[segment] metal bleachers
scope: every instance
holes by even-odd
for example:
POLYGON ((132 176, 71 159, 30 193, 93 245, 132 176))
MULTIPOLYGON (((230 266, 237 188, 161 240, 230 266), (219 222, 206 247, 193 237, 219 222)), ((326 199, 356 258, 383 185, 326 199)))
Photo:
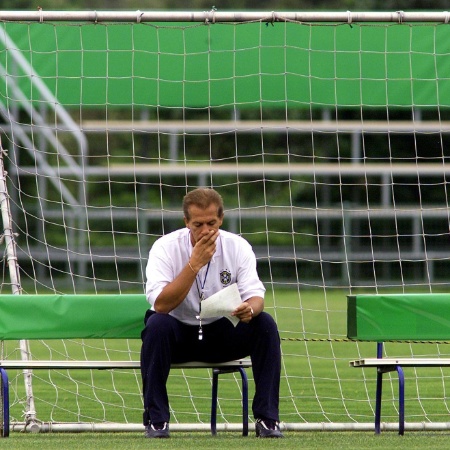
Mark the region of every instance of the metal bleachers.
MULTIPOLYGON (((327 120, 305 121, 149 121, 110 121, 85 121, 78 125, 87 138, 100 133, 129 134, 162 133, 172 136, 170 153, 177 160, 178 140, 184 136, 269 133, 302 134, 321 133, 335 135, 340 133, 352 135, 352 159, 344 162, 270 163, 253 162, 237 163, 204 161, 192 163, 166 162, 150 163, 137 160, 133 163, 120 163, 85 165, 82 169, 84 179, 141 180, 164 177, 197 177, 197 184, 202 185, 207 175, 244 179, 297 180, 303 178, 326 185, 330 176, 338 180, 369 179, 380 191, 379 205, 368 208, 366 204, 345 206, 339 204, 297 205, 290 207, 265 206, 226 211, 226 227, 232 231, 240 233, 242 221, 283 221, 291 221, 294 231, 307 223, 314 229, 320 227, 324 230, 320 246, 312 245, 259 245, 257 238, 254 247, 260 263, 274 264, 286 262, 297 264, 341 264, 343 277, 347 276, 347 266, 397 261, 401 258, 421 264, 426 260, 432 277, 434 262, 447 259, 448 249, 444 244, 428 249, 423 237, 423 220, 449 221, 446 208, 437 208, 425 199, 420 211, 415 207, 397 207, 392 204, 391 192, 393 179, 428 176, 443 183, 450 171, 450 164, 442 163, 393 162, 389 164, 365 161, 360 154, 360 142, 362 134, 450 134, 450 123, 433 121, 335 121, 327 120), (404 221, 405 235, 411 236, 406 245, 385 247, 371 244, 370 239, 361 237, 361 225, 372 221, 381 222, 404 221), (340 235, 345 222, 345 234, 337 245, 331 236, 337 228, 340 235)), ((19 258, 41 261, 44 267, 52 264, 48 261, 86 265, 95 262, 118 260, 124 264, 137 264, 140 268, 144 265, 151 239, 147 237, 151 223, 180 224, 181 213, 178 209, 162 211, 144 203, 138 214, 141 228, 140 249, 127 246, 101 247, 91 243, 89 254, 83 245, 74 250, 39 246, 19 249, 19 258)), ((125 221, 136 220, 136 209, 119 207, 115 208, 88 208, 90 224, 103 220, 125 221)), ((36 164, 32 166, 23 165, 9 170, 11 174, 18 177, 41 176, 45 178, 54 176, 54 168, 36 164)), ((73 224, 80 216, 81 201, 78 206, 64 210, 64 220, 73 224)), ((60 165, 57 172, 63 181, 73 176, 73 167, 60 165)), ((58 220, 62 211, 49 209, 45 211, 45 218, 58 220)))

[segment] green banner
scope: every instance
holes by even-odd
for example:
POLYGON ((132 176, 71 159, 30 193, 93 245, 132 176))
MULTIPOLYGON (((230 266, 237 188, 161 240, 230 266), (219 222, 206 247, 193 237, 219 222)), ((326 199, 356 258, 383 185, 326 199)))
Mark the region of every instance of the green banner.
MULTIPOLYGON (((29 62, 62 104, 68 107, 88 106, 93 107, 117 106, 152 107, 293 107, 297 108, 324 107, 450 107, 450 27, 442 25, 409 24, 331 25, 284 23, 258 23, 244 24, 96 24, 4 23, 3 27, 29 62)), ((15 79, 29 98, 38 103, 39 94, 30 81, 30 77, 19 69, 11 56, 11 49, 3 48, 0 52, 0 62, 5 73, 0 84, 0 98, 5 103, 15 102, 15 93, 4 81, 15 79)))

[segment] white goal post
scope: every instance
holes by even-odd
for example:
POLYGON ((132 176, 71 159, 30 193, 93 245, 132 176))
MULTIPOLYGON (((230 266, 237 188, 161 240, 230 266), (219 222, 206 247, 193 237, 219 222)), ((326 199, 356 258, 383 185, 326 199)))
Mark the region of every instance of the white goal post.
MULTIPOLYGON (((147 252, 158 237, 182 226, 181 200, 187 191, 199 186, 214 186, 223 196, 226 209, 224 227, 245 237, 253 245, 262 279, 267 289, 266 309, 277 320, 282 341, 281 421, 284 430, 373 430, 375 378, 374 369, 352 370, 349 361, 376 355, 375 344, 353 342, 346 339, 346 296, 358 293, 446 292, 449 288, 450 216, 448 188, 450 131, 449 12, 335 12, 213 11, 0 11, 0 126, 4 165, 0 178, 4 244, 2 293, 30 294, 143 293, 147 252)), ((21 370, 10 376, 12 430, 24 430, 31 419, 47 430, 138 430, 142 425, 141 379, 138 370, 81 371, 40 369, 24 380, 21 370)), ((139 360, 139 341, 50 340, 33 343, 1 341, 1 359, 83 360, 139 360)), ((409 378, 405 429, 441 429, 448 421, 449 372, 447 368, 406 369, 409 378)), ((169 381, 173 430, 205 429, 209 426, 210 372, 174 370, 169 381)), ((239 378, 230 374, 219 394, 218 422, 231 431, 241 425, 239 378)), ((395 343, 385 343, 386 357, 447 357, 449 343, 395 343)), ((384 394, 384 428, 397 427, 395 378, 384 394)))

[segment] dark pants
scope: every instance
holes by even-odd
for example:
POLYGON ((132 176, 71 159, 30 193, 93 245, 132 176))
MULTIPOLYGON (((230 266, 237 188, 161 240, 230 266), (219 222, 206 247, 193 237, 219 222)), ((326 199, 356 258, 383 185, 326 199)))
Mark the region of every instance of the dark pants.
POLYGON ((253 318, 248 324, 240 322, 235 328, 227 318, 220 319, 209 325, 203 325, 203 340, 198 339, 198 326, 187 325, 167 314, 162 314, 151 311, 146 315, 146 326, 142 333, 141 368, 143 383, 144 411, 144 425, 150 423, 169 422, 169 404, 166 386, 171 364, 191 361, 214 362, 223 362, 250 356, 255 384, 255 394, 252 406, 254 417, 279 421, 279 393, 281 362, 280 341, 276 324, 271 316, 264 312, 253 318))

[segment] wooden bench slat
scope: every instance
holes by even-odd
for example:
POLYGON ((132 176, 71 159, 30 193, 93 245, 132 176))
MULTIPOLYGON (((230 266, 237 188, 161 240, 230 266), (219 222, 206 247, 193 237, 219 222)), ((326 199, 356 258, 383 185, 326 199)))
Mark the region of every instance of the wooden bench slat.
MULTIPOLYGON (((99 360, 87 361, 68 361, 62 360, 58 361, 44 360, 0 360, 0 367, 7 369, 116 369, 120 368, 127 369, 140 369, 140 361, 130 361, 126 360, 118 361, 103 361, 99 360)), ((218 363, 212 363, 196 361, 191 361, 183 363, 175 363, 170 366, 173 368, 216 368, 239 367, 247 368, 251 367, 251 363, 250 359, 242 359, 218 363)))
POLYGON ((405 367, 414 367, 419 366, 426 367, 426 366, 430 367, 434 366, 437 367, 450 366, 450 358, 380 358, 366 358, 358 360, 350 361, 350 365, 353 367, 370 367, 393 366, 399 365, 405 367))

